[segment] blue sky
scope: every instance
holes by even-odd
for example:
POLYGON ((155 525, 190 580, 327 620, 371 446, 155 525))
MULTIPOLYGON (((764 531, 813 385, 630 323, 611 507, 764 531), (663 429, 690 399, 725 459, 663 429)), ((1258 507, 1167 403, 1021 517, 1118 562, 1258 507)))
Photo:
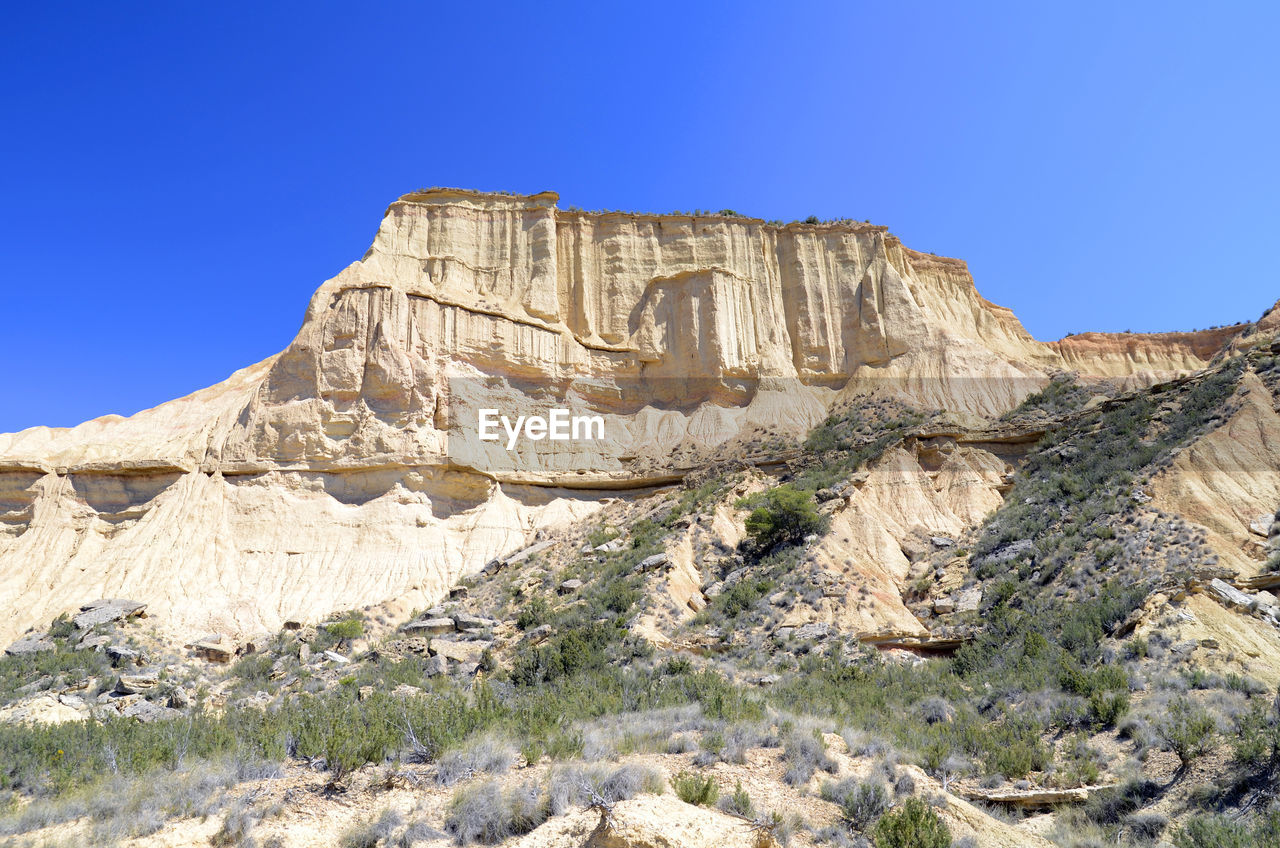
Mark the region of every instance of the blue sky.
POLYGON ((283 348, 295 334, 312 290, 364 252, 389 201, 428 184, 560 193, 563 205, 657 211, 729 207, 766 218, 853 217, 887 225, 911 247, 967 259, 983 296, 1014 309, 1034 336, 1049 340, 1075 330, 1178 330, 1254 319, 1280 295, 1272 260, 1280 217, 1280 13, 1276 4, 632 3, 380 3, 11 4, 0 39, 0 169, 0 433, 38 424, 65 426, 105 413, 127 414, 198 389, 283 348))

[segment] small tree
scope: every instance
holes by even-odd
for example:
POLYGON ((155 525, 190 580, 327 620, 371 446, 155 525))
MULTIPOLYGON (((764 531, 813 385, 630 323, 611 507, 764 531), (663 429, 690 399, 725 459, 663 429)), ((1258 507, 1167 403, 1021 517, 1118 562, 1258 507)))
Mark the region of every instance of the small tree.
POLYGON ((1180 771, 1184 770, 1195 759, 1207 751, 1211 745, 1216 723, 1207 711, 1185 698, 1178 698, 1170 704, 1167 715, 1156 727, 1157 732, 1166 745, 1177 755, 1180 761, 1180 771))
POLYGON ((746 530, 757 547, 764 552, 779 545, 799 543, 807 535, 824 532, 827 522, 826 518, 818 512, 812 494, 795 488, 790 484, 784 484, 764 493, 762 497, 763 503, 754 509, 745 522, 746 530))

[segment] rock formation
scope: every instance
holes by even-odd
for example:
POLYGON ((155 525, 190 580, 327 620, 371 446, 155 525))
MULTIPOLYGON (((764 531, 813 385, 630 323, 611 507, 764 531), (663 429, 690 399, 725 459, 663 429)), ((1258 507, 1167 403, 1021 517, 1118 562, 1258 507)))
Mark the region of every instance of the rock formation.
MULTIPOLYGON (((518 197, 439 189, 408 194, 390 206, 367 255, 318 288, 297 337, 286 350, 207 389, 127 418, 106 416, 70 429, 35 428, 0 438, 0 643, 91 598, 138 598, 159 626, 183 637, 278 628, 285 619, 310 620, 333 610, 398 598, 427 607, 467 573, 532 541, 537 530, 590 513, 603 496, 672 483, 717 454, 731 454, 763 437, 801 434, 853 393, 884 393, 972 420, 1003 413, 1058 369, 1141 384, 1200 368, 1228 343, 1239 328, 1196 334, 1078 336, 1047 345, 1033 340, 1010 311, 981 298, 963 262, 911 251, 881 227, 847 222, 777 226, 746 217, 589 213, 559 210, 553 193, 518 197), (497 407, 512 416, 553 406, 605 418, 606 439, 568 443, 527 441, 515 452, 476 436, 478 410, 497 407)), ((934 491, 921 494, 941 533, 989 507, 1000 470, 985 458, 956 455, 934 491)), ((848 532, 897 508, 867 497, 841 521, 848 532)), ((891 543, 901 534, 891 528, 865 548, 891 543)))

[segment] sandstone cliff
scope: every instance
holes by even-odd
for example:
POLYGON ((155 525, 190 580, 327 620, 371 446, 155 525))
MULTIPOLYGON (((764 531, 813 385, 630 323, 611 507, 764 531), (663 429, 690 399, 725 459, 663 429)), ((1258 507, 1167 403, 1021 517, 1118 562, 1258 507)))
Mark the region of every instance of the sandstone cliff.
MULTIPOLYGON (((221 384, 127 418, 107 416, 70 429, 37 428, 0 437, 0 642, 94 597, 128 596, 146 601, 161 626, 181 635, 278 627, 282 621, 397 597, 427 604, 491 558, 526 543, 536 531, 591 512, 603 495, 670 483, 718 452, 734 451, 758 438, 803 433, 845 394, 877 391, 969 418, 998 415, 1061 368, 1094 377, 1146 382, 1203 367, 1236 329, 1204 334, 1081 336, 1046 345, 1032 339, 1011 312, 981 298, 963 262, 910 251, 882 227, 845 223, 776 225, 741 217, 589 213, 559 210, 551 192, 526 197, 438 189, 406 195, 390 206, 367 255, 318 288, 295 341, 281 354, 238 372, 221 384), (476 410, 490 405, 517 413, 554 405, 605 416, 608 438, 591 444, 528 443, 514 455, 475 436, 476 410)), ((982 499, 959 507, 966 513, 990 506, 982 499)))

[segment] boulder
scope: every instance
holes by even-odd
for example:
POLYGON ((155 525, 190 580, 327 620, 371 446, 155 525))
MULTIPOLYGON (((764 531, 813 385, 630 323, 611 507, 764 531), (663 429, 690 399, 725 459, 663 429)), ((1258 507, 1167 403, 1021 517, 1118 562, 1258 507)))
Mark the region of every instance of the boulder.
POLYGON ((424 668, 424 674, 428 677, 443 675, 448 674, 448 659, 443 655, 436 655, 429 658, 426 662, 424 668))
POLYGON ((120 695, 131 695, 140 694, 153 688, 158 684, 158 677, 153 674, 140 673, 132 675, 121 675, 117 680, 113 691, 120 695))
POLYGON ((625 549, 627 545, 626 540, 622 537, 618 537, 595 547, 593 551, 605 553, 617 552, 625 549))
POLYGON ((56 650, 56 646, 42 634, 31 634, 13 643, 6 649, 5 653, 11 656, 20 656, 29 655, 56 650))
POLYGON ((142 661, 140 653, 136 650, 125 646, 115 644, 106 646, 105 651, 106 655, 110 658, 114 666, 118 667, 122 665, 140 665, 142 661))
POLYGON ((552 626, 549 624, 543 624, 525 632, 524 637, 524 641, 540 641, 550 636, 552 632, 552 626))
POLYGON ((972 587, 958 593, 954 596, 956 612, 969 612, 978 610, 982 599, 982 589, 979 587, 972 587))
POLYGON ((27 695, 49 689, 54 684, 54 678, 48 675, 44 675, 36 680, 18 687, 16 691, 22 695, 27 695))
POLYGON ((45 694, 26 701, 0 708, 0 722, 13 723, 60 724, 65 722, 82 720, 85 716, 81 710, 65 704, 53 696, 45 694))
POLYGON ((417 619, 406 624, 400 629, 411 635, 433 635, 450 632, 455 629, 455 619, 444 617, 417 619))
POLYGON ((952 597, 937 598, 933 603, 933 612, 940 614, 948 614, 954 612, 956 608, 956 600, 952 597))
POLYGON ((949 537, 939 536, 931 536, 930 541, 933 546, 940 549, 947 548, 955 547, 955 541, 949 537))
POLYGON ((461 664, 465 663, 478 662, 484 651, 492 646, 492 642, 479 640, 475 641, 458 641, 436 638, 429 643, 429 651, 434 656, 439 656, 461 664))
POLYGON ((1226 604, 1245 607, 1249 607, 1252 600, 1249 596, 1218 578, 1213 578, 1208 585, 1209 591, 1226 604))
POLYGON ((822 622, 815 622, 796 627, 793 635, 798 639, 807 640, 814 640, 825 639, 831 635, 832 629, 830 624, 822 622))
POLYGON ((112 642, 111 636, 104 634, 86 636, 76 647, 76 650, 85 650, 102 651, 112 642))
POLYGON ((341 665, 349 664, 351 660, 347 657, 332 650, 327 650, 323 652, 324 658, 341 665))
POLYGON ((242 655, 249 655, 263 651, 268 650, 274 637, 273 633, 261 632, 252 635, 246 638, 241 642, 238 653, 242 655))
POLYGON ((496 627, 500 624, 497 620, 473 615, 466 613, 458 613, 452 618, 459 631, 479 631, 496 627))
POLYGON ((96 626, 143 614, 146 608, 145 603, 124 599, 100 599, 81 606, 81 612, 74 616, 72 620, 75 626, 83 630, 88 630, 96 626))
POLYGON ((143 723, 172 719, 183 715, 179 710, 159 705, 141 698, 126 706, 121 712, 122 716, 135 719, 143 723))
POLYGON ((634 570, 641 572, 646 572, 654 570, 663 566, 670 562, 670 557, 666 552, 654 554, 645 558, 638 563, 634 570))
POLYGON ((213 663, 224 664, 230 663, 234 656, 234 651, 230 645, 225 645, 219 642, 201 641, 193 644, 192 648, 199 657, 213 663))
POLYGON ((562 582, 559 586, 558 589, 561 594, 567 594, 576 593, 585 585, 583 581, 579 579, 571 579, 562 582))

